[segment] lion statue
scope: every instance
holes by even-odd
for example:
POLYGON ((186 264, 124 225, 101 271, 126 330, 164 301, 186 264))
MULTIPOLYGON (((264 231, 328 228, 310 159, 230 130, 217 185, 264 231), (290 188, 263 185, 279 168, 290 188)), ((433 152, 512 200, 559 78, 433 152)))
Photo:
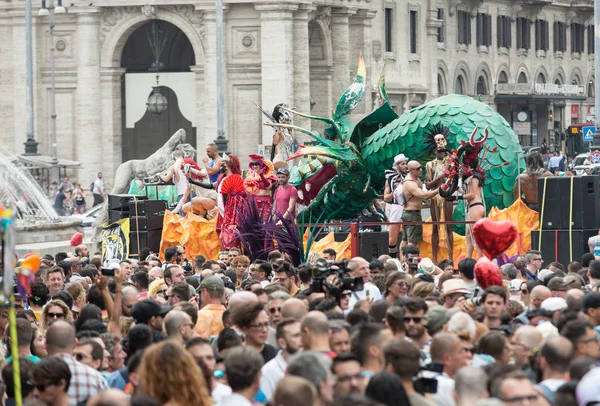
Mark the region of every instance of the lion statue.
MULTIPOLYGON (((173 164, 174 160, 172 156, 174 151, 179 150, 183 151, 185 157, 195 157, 196 151, 190 144, 185 143, 186 137, 186 131, 179 128, 161 148, 147 158, 130 160, 123 163, 117 169, 113 186, 110 194, 126 194, 130 191, 131 182, 135 180, 140 188, 144 188, 143 179, 165 171, 173 164)), ((101 230, 104 224, 108 219, 108 201, 105 201, 98 215, 93 224, 95 231, 95 236, 99 236, 101 230)))

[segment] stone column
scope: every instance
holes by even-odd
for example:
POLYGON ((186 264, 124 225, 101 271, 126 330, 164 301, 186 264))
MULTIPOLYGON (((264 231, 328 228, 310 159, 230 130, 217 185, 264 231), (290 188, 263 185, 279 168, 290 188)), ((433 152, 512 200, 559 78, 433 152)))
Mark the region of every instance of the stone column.
MULTIPOLYGON (((294 75, 293 88, 294 106, 297 111, 310 114, 310 76, 309 33, 308 29, 309 17, 309 13, 317 8, 315 6, 307 5, 301 5, 299 9, 294 13, 293 28, 293 77, 294 75)), ((311 120, 296 115, 293 120, 294 124, 300 127, 311 130, 311 120)), ((297 132, 294 134, 298 141, 310 139, 307 135, 297 132)))
POLYGON ((355 11, 344 7, 345 8, 332 8, 331 19, 331 36, 333 59, 333 82, 332 86, 333 96, 333 102, 334 106, 345 90, 351 83, 350 76, 350 40, 349 17, 355 13, 355 11))
POLYGON ((100 51, 99 40, 100 10, 96 8, 91 8, 77 15, 77 35, 78 39, 77 58, 78 62, 77 73, 77 86, 76 97, 77 101, 76 116, 76 133, 79 137, 77 144, 77 160, 84 163, 77 177, 79 182, 88 186, 96 177, 97 172, 101 171, 105 157, 97 152, 102 150, 104 144, 112 142, 112 140, 96 136, 102 132, 100 71, 100 51), (81 137, 85 137, 85 143, 81 137))
MULTIPOLYGON (((218 106, 217 99, 217 67, 216 44, 216 18, 214 6, 212 10, 208 9, 203 10, 203 17, 205 33, 205 39, 203 43, 205 52, 204 57, 204 72, 203 103, 202 107, 204 112, 203 117, 204 127, 202 132, 202 139, 198 138, 198 147, 214 141, 217 137, 217 110, 218 106)), ((227 75, 225 74, 224 82, 225 84, 227 75)), ((227 92, 225 92, 225 98, 227 98, 227 92)), ((230 135, 226 132, 228 139, 230 135)), ((227 123, 226 117, 224 122, 227 123)))
POLYGON ((2 128, 5 133, 1 139, 8 141, 5 145, 12 151, 20 155, 24 150, 23 144, 26 140, 27 120, 26 100, 27 100, 26 75, 25 30, 25 23, 24 14, 20 14, 9 19, 12 24, 12 48, 11 55, 6 57, 12 57, 12 87, 13 91, 9 101, 14 107, 12 118, 13 122, 7 126, 2 128), (12 127, 12 131, 8 130, 12 127))
POLYGON ((121 84, 122 78, 126 70, 125 68, 102 68, 100 71, 100 79, 101 115, 102 119, 101 134, 102 143, 101 144, 100 154, 102 158, 102 166, 103 178, 105 182, 105 191, 109 192, 112 188, 117 168, 122 162, 122 143, 121 84))
MULTIPOLYGON (((191 71, 195 73, 196 97, 196 148, 198 152, 197 157, 201 163, 201 157, 203 157, 205 153, 204 151, 205 147, 208 142, 213 142, 213 140, 208 141, 205 136, 205 128, 202 123, 206 120, 206 113, 205 115, 206 106, 205 95, 203 91, 205 86, 204 79, 204 66, 194 65, 196 66, 190 66, 191 71)), ((188 139, 187 142, 192 141, 188 139)))
POLYGON ((372 85, 378 81, 380 72, 373 71, 372 66, 372 45, 371 34, 372 20, 377 12, 369 10, 358 10, 356 15, 350 18, 350 44, 351 48, 350 55, 350 79, 352 79, 356 73, 359 55, 362 52, 366 68, 365 89, 362 101, 355 109, 355 113, 366 113, 372 111, 372 85))
MULTIPOLYGON (((294 34, 293 13, 299 5, 275 3, 255 3, 255 9, 260 12, 261 24, 261 105, 268 111, 272 111, 275 105, 283 102, 294 105, 294 34)), ((262 144, 271 145, 273 132, 271 128, 265 126, 262 130, 262 144)))
MULTIPOLYGON (((437 49, 437 30, 442 24, 441 20, 437 20, 437 5, 431 3, 427 6, 424 6, 426 11, 426 37, 421 41, 421 46, 427 47, 420 52, 422 70, 425 81, 425 86, 429 89, 428 100, 438 96, 437 75, 437 57, 436 53, 437 49)), ((453 82, 449 79, 449 83, 453 86, 453 82)))

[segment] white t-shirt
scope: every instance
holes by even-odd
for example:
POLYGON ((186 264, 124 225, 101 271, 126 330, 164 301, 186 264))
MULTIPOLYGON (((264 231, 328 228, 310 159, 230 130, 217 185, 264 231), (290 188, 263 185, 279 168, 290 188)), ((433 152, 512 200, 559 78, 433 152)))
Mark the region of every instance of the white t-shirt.
POLYGON ((264 365, 261 370, 260 385, 260 390, 265 394, 266 398, 270 400, 278 383, 285 375, 288 363, 282 356, 282 351, 279 351, 276 357, 271 360, 264 365))
POLYGON ((367 296, 366 292, 369 291, 369 297, 373 297, 374 302, 383 298, 381 293, 379 289, 373 283, 367 282, 369 283, 364 284, 364 289, 360 291, 355 291, 351 292, 348 309, 346 310, 346 314, 353 310, 355 305, 358 301, 366 298, 367 296))
POLYGON ((103 179, 99 179, 99 178, 94 181, 93 194, 102 194, 104 189, 104 184, 103 179))
POLYGON ((229 396, 233 393, 230 387, 219 382, 214 382, 214 387, 212 391, 211 396, 217 404, 221 402, 219 401, 224 397, 229 396))

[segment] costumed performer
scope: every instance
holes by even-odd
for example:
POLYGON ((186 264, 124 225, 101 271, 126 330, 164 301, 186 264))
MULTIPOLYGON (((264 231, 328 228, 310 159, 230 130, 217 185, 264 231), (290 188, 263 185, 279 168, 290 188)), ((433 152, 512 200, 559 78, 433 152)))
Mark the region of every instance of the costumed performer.
MULTIPOLYGON (((402 183, 406 175, 408 158, 404 154, 400 154, 394 157, 393 169, 389 169, 385 171, 386 182, 384 192, 384 200, 387 204, 389 209, 389 222, 400 222, 402 217, 403 205, 400 204, 395 197, 394 192, 398 185, 402 183)), ((398 258, 398 249, 397 244, 399 235, 400 225, 398 224, 393 224, 389 226, 389 255, 393 258, 398 258)), ((401 249, 404 243, 405 242, 401 242, 401 249)))
POLYGON ((544 167, 544 161, 542 155, 537 152, 532 152, 526 159, 526 171, 519 175, 515 181, 513 192, 515 200, 521 198, 524 203, 532 210, 539 211, 538 179, 553 176, 551 172, 547 171, 544 167))
MULTIPOLYGON (((446 180, 445 170, 449 164, 449 159, 447 153, 447 138, 450 133, 449 129, 441 125, 436 125, 424 134, 427 149, 433 150, 435 154, 435 159, 426 163, 426 174, 425 183, 428 190, 440 187, 442 183, 446 180)), ((432 222, 443 221, 452 221, 453 203, 448 201, 438 194, 432 198, 430 204, 432 222)), ((438 225, 433 224, 432 229, 432 258, 434 263, 437 263, 437 254, 439 243, 439 229, 438 225)), ((453 236, 452 225, 446 225, 441 227, 445 229, 448 252, 448 258, 452 258, 453 236)))
POLYGON ((193 182, 202 188, 215 189, 217 192, 217 205, 219 212, 219 217, 217 223, 217 229, 220 234, 222 249, 227 250, 239 246, 239 239, 236 232, 238 220, 238 216, 245 208, 247 196, 243 179, 241 175, 241 165, 238 157, 232 154, 228 156, 224 154, 221 163, 221 174, 215 183, 211 183, 193 182))
MULTIPOLYGON (((292 152, 294 141, 290 128, 288 129, 277 127, 273 127, 274 131, 272 148, 271 153, 271 161, 273 164, 275 169, 282 167, 286 167, 286 163, 292 152)), ((281 107, 288 108, 288 107, 285 103, 281 103, 276 105, 273 111, 272 116, 277 123, 282 124, 291 124, 291 117, 290 113, 281 107)))
POLYGON ((208 189, 198 186, 198 183, 209 180, 209 176, 205 170, 200 169, 196 162, 189 158, 184 158, 184 172, 188 178, 190 193, 192 197, 191 201, 184 204, 182 209, 184 213, 192 212, 208 219, 211 219, 218 214, 218 210, 216 209, 217 199, 217 192, 213 189, 208 189))
POLYGON ((257 204, 259 212, 264 220, 271 216, 272 205, 271 192, 273 187, 277 182, 277 178, 274 173, 274 169, 273 165, 270 161, 266 160, 260 154, 249 154, 250 161, 249 166, 250 170, 247 175, 244 181, 245 188, 248 194, 253 196, 257 204))
POLYGON ((169 168, 165 174, 160 174, 158 175, 163 182, 167 182, 172 181, 176 188, 178 196, 178 202, 176 206, 172 211, 179 214, 181 216, 185 216, 185 213, 182 211, 183 205, 189 201, 190 193, 188 182, 186 177, 183 171, 185 163, 184 162, 184 153, 180 149, 173 152, 172 156, 175 161, 169 168))

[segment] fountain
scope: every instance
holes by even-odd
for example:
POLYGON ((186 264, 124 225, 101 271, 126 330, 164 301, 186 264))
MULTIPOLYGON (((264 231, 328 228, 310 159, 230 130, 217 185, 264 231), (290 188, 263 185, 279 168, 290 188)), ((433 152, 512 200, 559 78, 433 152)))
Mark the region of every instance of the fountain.
POLYGON ((16 219, 17 254, 21 255, 30 251, 38 251, 42 254, 49 253, 53 254, 62 249, 66 249, 71 236, 75 233, 81 220, 62 217, 57 215, 50 202, 40 187, 26 169, 21 166, 16 158, 12 158, 0 153, 0 205, 12 208, 15 213, 16 219))

